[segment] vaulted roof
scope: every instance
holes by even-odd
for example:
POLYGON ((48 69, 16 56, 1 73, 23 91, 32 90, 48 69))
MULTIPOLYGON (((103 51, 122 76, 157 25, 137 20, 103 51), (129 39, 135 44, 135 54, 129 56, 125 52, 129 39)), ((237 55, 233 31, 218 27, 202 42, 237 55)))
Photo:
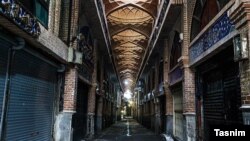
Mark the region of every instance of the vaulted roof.
POLYGON ((160 0, 103 0, 108 26, 109 31, 111 39, 111 48, 115 63, 115 66, 122 84, 124 90, 130 89, 131 90, 134 88, 136 79, 141 65, 143 60, 142 59, 146 52, 147 47, 149 38, 151 34, 155 19, 157 15, 157 7, 160 0), (129 82, 128 84, 122 83, 126 81, 129 82))

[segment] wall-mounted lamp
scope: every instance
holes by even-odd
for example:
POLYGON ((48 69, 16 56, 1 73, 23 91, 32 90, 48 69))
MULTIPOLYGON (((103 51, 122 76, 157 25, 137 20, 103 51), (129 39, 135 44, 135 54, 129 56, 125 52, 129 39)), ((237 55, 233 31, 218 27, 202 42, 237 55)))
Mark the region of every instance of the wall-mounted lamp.
POLYGON ((99 93, 99 86, 97 84, 96 88, 96 92, 99 93))
POLYGON ((240 61, 246 59, 248 59, 248 38, 246 34, 240 34, 242 35, 238 35, 233 38, 234 50, 234 60, 236 61, 240 61))
POLYGON ((183 33, 179 33, 179 42, 182 42, 184 37, 183 38, 183 33))

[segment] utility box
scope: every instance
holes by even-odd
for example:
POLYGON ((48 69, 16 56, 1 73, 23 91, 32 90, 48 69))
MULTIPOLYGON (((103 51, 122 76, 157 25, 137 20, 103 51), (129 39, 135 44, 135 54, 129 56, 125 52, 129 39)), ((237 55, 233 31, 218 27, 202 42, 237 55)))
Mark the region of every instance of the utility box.
POLYGON ((82 64, 83 53, 78 51, 71 47, 69 47, 68 50, 68 62, 78 64, 82 64))

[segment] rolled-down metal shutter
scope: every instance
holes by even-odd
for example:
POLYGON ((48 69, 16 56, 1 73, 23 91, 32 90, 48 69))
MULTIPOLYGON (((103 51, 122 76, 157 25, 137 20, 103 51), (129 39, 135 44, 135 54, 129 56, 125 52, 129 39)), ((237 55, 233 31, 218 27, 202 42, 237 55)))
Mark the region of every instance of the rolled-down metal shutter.
POLYGON ((219 122, 224 120, 224 102, 223 89, 223 85, 222 72, 219 71, 219 70, 215 70, 205 75, 205 89, 204 91, 205 93, 203 97, 204 114, 205 122, 213 121, 213 124, 215 121, 219 122))
POLYGON ((174 134, 176 138, 180 140, 184 140, 184 131, 183 133, 184 129, 183 122, 184 121, 183 116, 183 102, 182 87, 179 86, 179 87, 174 88, 172 91, 173 96, 174 100, 174 134))
POLYGON ((1 120, 2 111, 3 101, 5 87, 6 77, 7 66, 8 56, 9 50, 10 52, 9 48, 11 45, 11 44, 5 41, 0 38, 0 122, 1 120))
POLYGON ((56 68, 50 65, 44 61, 30 54, 23 50, 17 52, 16 51, 12 68, 10 92, 10 96, 7 114, 6 141, 47 141, 51 140, 52 130, 53 108, 54 99, 56 87, 56 68))

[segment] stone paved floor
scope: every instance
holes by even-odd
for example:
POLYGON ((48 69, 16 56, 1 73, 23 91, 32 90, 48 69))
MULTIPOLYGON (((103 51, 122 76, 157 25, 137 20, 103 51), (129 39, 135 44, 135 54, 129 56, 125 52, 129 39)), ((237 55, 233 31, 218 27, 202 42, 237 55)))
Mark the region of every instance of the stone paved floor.
POLYGON ((134 120, 132 119, 128 119, 126 120, 120 121, 110 127, 106 129, 101 133, 93 140, 91 141, 164 141, 162 137, 161 136, 154 133, 148 129, 147 129, 134 120), (128 129, 127 120, 128 120, 129 122, 129 137, 127 134, 128 132, 127 127, 128 129))

